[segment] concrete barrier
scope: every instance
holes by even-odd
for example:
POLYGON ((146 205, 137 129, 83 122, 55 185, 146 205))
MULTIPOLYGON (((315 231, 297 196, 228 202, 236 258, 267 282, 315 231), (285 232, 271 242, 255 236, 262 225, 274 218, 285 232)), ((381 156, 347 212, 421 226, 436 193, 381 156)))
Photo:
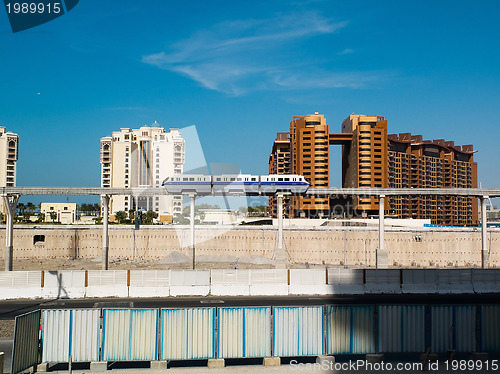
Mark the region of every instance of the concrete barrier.
POLYGON ((4 271, 0 273, 0 300, 15 299, 27 299, 42 298, 42 271, 4 271))
POLYGON ((474 292, 479 293, 497 293, 500 288, 500 271, 495 269, 472 269, 472 280, 473 288, 474 292))
POLYGON ((171 270, 170 287, 170 296, 204 296, 209 295, 210 289, 210 270, 171 270))
POLYGON ((250 272, 250 295, 260 296, 261 295, 288 295, 288 271, 285 269, 252 269, 250 272))
POLYGON ((424 293, 429 294, 435 294, 438 292, 437 277, 437 270, 433 269, 420 269, 416 270, 402 270, 402 292, 405 294, 411 294, 413 293, 420 294, 424 293))
POLYGON ((363 270, 361 269, 330 268, 327 268, 327 283, 332 288, 330 288, 333 294, 365 294, 365 289, 363 275, 363 270))
POLYGON ((171 277, 170 270, 130 270, 129 297, 168 297, 170 294, 170 279, 171 277))
POLYGON ((213 295, 246 296, 250 295, 250 270, 244 269, 213 269, 211 272, 211 288, 210 293, 213 295))
POLYGON ((289 272, 290 277, 289 292, 290 295, 316 295, 331 294, 331 287, 326 284, 326 269, 290 269, 289 272))
POLYGON ((70 270, 68 271, 44 271, 44 283, 42 291, 42 298, 84 298, 86 290, 85 287, 85 270, 70 270))
POLYGON ((400 270, 384 269, 366 269, 365 272, 365 293, 386 294, 396 294, 401 293, 400 278, 400 270))
POLYGON ((89 270, 87 275, 88 277, 88 285, 86 291, 86 297, 128 297, 128 270, 89 270))
POLYGON ((445 270, 437 270, 438 282, 438 293, 446 294, 459 293, 472 293, 474 292, 472 284, 472 269, 453 269, 451 270, 447 269, 445 270))

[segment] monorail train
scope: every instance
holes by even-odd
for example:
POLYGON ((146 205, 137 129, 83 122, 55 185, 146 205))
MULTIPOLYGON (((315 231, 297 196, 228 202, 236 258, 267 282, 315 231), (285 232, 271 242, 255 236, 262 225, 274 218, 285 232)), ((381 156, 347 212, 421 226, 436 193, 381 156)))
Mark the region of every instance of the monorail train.
POLYGON ((249 195, 266 194, 272 194, 278 192, 288 192, 298 194, 306 192, 310 185, 306 178, 300 175, 284 174, 276 174, 259 176, 247 174, 225 174, 212 176, 199 174, 181 174, 168 177, 163 181, 163 185, 169 194, 182 194, 186 193, 209 194, 245 194, 249 195))

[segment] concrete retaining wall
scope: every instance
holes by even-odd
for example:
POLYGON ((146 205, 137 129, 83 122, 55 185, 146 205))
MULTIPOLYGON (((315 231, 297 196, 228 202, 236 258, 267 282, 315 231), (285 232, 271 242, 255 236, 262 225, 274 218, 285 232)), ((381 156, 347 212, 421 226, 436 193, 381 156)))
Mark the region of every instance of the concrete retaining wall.
MULTIPOLYGON (((385 246, 388 252, 388 267, 425 268, 481 267, 481 234, 479 229, 464 228, 447 230, 439 229, 398 231, 391 228, 385 232, 385 246)), ((376 249, 378 245, 378 233, 376 229, 362 228, 332 228, 298 229, 292 228, 284 230, 284 244, 290 261, 295 263, 328 264, 350 267, 376 267, 376 249)), ((14 231, 14 259, 51 258, 95 258, 101 254, 102 242, 102 227, 52 227, 30 228, 17 225, 14 231), (35 235, 43 235, 45 241, 34 243, 35 235)), ((190 257, 191 253, 187 248, 189 229, 185 227, 144 227, 139 230, 123 226, 110 226, 110 258, 146 260, 158 260, 175 251, 190 257)), ((247 228, 210 228, 199 226, 196 230, 196 256, 231 256, 235 258, 256 257, 274 260, 277 241, 277 230, 271 227, 247 228)), ((495 268, 500 266, 500 231, 496 230, 488 234, 490 252, 489 259, 489 267, 495 268)), ((5 230, 0 228, 0 242, 5 242, 5 230)))

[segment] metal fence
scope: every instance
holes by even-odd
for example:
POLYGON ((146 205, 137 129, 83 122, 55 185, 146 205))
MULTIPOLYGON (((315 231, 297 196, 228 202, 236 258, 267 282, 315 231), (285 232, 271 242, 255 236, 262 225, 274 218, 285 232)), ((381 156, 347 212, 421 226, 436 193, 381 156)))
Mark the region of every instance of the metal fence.
POLYGON ((71 356, 73 362, 116 361, 188 360, 217 358, 241 358, 278 356, 287 357, 329 354, 402 353, 420 353, 428 350, 438 353, 454 350, 458 352, 500 352, 500 305, 453 305, 435 306, 413 305, 362 305, 346 306, 328 305, 296 307, 246 307, 151 309, 88 309, 36 311, 16 318, 12 373, 17 373, 41 362, 68 362, 71 356))
POLYGON ((16 374, 40 363, 39 350, 39 340, 40 318, 41 314, 39 310, 22 315, 15 318, 15 327, 13 348, 11 373, 16 374))

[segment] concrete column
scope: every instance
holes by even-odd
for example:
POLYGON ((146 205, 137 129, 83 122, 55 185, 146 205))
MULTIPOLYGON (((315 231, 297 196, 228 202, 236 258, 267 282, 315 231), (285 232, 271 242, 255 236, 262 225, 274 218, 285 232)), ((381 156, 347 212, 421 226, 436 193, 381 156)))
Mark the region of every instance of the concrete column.
POLYGON ((488 196, 483 196, 481 199, 481 222, 482 244, 482 268, 487 268, 488 266, 488 251, 487 228, 487 220, 486 207, 488 196))
POLYGON ((2 195, 2 197, 6 213, 6 237, 5 260, 5 271, 13 271, 13 221, 18 202, 20 195, 2 195))
POLYGON ((102 262, 102 270, 108 270, 108 265, 109 243, 109 231, 108 227, 109 217, 109 207, 110 195, 102 195, 103 211, 103 217, 102 221, 103 225, 103 239, 102 262))
POLYGON ((283 199, 284 193, 278 193, 276 197, 277 197, 277 201, 278 209, 277 213, 278 223, 278 232, 277 245, 275 253, 276 268, 287 268, 287 257, 283 242, 283 199))
POLYGON ((278 249, 282 249, 283 247, 283 194, 279 194, 277 195, 278 213, 278 249))
POLYGON ((388 264, 388 254, 385 248, 384 239, 384 224, 385 196, 380 194, 379 199, 379 245, 376 258, 376 264, 377 268, 387 268, 388 264))
POLYGON ((190 200, 190 245, 192 253, 192 269, 195 270, 195 200, 196 196, 195 194, 191 194, 190 196, 189 194, 190 200))

